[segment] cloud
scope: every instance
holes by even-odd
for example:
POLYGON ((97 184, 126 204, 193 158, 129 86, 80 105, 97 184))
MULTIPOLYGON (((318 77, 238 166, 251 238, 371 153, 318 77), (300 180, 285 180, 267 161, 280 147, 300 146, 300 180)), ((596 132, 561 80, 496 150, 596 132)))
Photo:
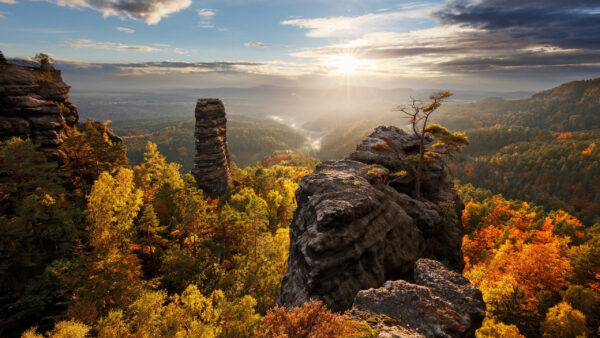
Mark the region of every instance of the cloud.
POLYGON ((46 0, 61 6, 65 6, 77 8, 91 8, 102 12, 104 17, 113 16, 126 16, 135 19, 142 20, 149 24, 156 24, 160 22, 162 18, 166 17, 171 14, 178 12, 190 6, 192 2, 191 0, 46 0))
POLYGON ((395 28, 392 21, 398 19, 394 11, 351 18, 344 17, 291 20, 281 23, 309 29, 308 37, 339 37, 338 42, 318 47, 296 50, 291 55, 295 57, 313 60, 326 65, 337 57, 349 55, 358 60, 369 60, 371 67, 364 67, 364 72, 386 73, 390 76, 404 76, 419 74, 442 77, 467 75, 474 76, 498 75, 504 71, 518 77, 549 74, 566 74, 571 70, 579 76, 584 68, 589 70, 590 76, 600 68, 600 3, 596 0, 575 0, 567 2, 562 0, 450 0, 430 14, 439 21, 439 25, 433 28, 400 30, 395 28), (363 26, 363 32, 349 38, 344 36, 343 31, 354 29, 354 23, 363 26))
POLYGON ((5 16, 3 12, 1 10, 0 12, 0 20, 5 18, 5 16))
POLYGON ((402 26, 410 26, 416 20, 430 19, 430 12, 438 8, 428 3, 421 4, 397 11, 388 12, 372 13, 354 17, 343 16, 319 18, 298 18, 281 21, 281 25, 288 25, 310 30, 305 34, 309 37, 339 37, 358 36, 365 33, 372 32, 384 31, 402 26))
POLYGON ((212 17, 216 15, 215 11, 211 9, 199 9, 198 8, 197 13, 200 19, 200 26, 203 28, 214 28, 214 26, 212 23, 212 17))
POLYGON ((107 42, 99 42, 88 40, 78 40, 74 41, 62 41, 61 44, 65 46, 74 47, 105 49, 111 50, 122 51, 129 51, 152 52, 156 52, 161 51, 160 49, 148 46, 142 45, 132 45, 119 43, 107 42))
POLYGON ((134 30, 130 28, 118 26, 114 28, 116 28, 116 30, 127 33, 135 33, 135 30, 134 30))
POLYGON ((266 48, 272 46, 271 44, 267 44, 262 42, 247 42, 243 44, 245 45, 243 46, 247 47, 251 47, 266 48))
POLYGON ((546 44, 566 48, 600 48, 600 2, 593 0, 452 0, 434 14, 443 24, 452 24, 476 28, 490 32, 501 32, 515 39, 534 39, 540 44, 546 44))
POLYGON ((13 0, 0 0, 0 3, 9 4, 17 4, 17 1, 13 0))

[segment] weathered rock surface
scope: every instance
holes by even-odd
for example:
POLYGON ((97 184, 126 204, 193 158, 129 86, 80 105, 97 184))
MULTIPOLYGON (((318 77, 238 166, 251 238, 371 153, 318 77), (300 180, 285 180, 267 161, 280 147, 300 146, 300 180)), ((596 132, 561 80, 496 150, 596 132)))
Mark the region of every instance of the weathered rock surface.
POLYGON ((59 156, 57 149, 62 143, 67 128, 76 125, 78 118, 77 108, 68 99, 69 86, 63 82, 60 71, 48 66, 44 70, 9 64, 1 64, 0 69, 0 140, 5 140, 14 137, 29 138, 35 143, 40 144, 40 149, 51 155, 59 156))
POLYGON ((464 264, 461 248, 463 230, 459 215, 463 206, 441 164, 428 165, 425 173, 426 199, 418 200, 412 197, 413 180, 405 157, 418 151, 415 138, 394 127, 378 127, 368 138, 363 141, 349 159, 323 162, 316 168, 315 172, 304 177, 296 194, 298 206, 290 228, 290 250, 287 273, 284 277, 276 302, 287 307, 300 305, 311 298, 322 301, 333 310, 342 311, 350 308, 357 293, 361 290, 380 287, 385 281, 401 279, 412 280, 415 262, 422 257, 443 261, 457 270, 462 270, 464 264), (397 173, 402 170, 407 171, 401 175, 397 173))
POLYGON ((229 153, 226 135, 226 115, 223 103, 218 99, 198 99, 195 112, 196 121, 195 132, 196 144, 195 163, 192 173, 196 180, 198 186, 204 191, 205 195, 214 198, 221 196, 225 191, 231 178, 231 172, 229 164, 229 153))
POLYGON ((392 326, 408 327, 427 337, 472 337, 481 325, 485 315, 485 304, 480 291, 475 287, 463 276, 455 272, 447 270, 441 263, 427 259, 420 259, 415 263, 414 274, 415 284, 402 280, 388 281, 380 288, 360 291, 356 296, 351 313, 360 314, 359 319, 370 318, 365 321, 374 327, 381 326, 380 320, 382 314, 392 326))

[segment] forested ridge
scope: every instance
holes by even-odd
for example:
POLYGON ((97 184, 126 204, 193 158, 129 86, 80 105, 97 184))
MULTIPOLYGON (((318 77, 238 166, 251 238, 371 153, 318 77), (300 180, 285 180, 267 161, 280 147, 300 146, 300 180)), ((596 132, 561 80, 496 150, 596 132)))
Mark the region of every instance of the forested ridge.
MULTIPOLYGON (((2 335, 36 337, 45 332, 50 336, 172 336, 177 335, 234 337, 266 334, 286 320, 309 320, 310 316, 323 316, 318 328, 324 332, 375 334, 368 329, 330 313, 316 302, 291 312, 268 312, 286 267, 289 241, 288 228, 295 205, 294 193, 300 179, 314 168, 316 161, 282 152, 244 169, 233 166, 234 182, 229 193, 218 200, 206 199, 196 187, 190 175, 181 175, 178 164, 167 162, 152 143, 147 144, 142 164, 132 167, 128 165, 124 146, 110 141, 90 123, 83 132, 73 131, 62 147, 74 160, 60 166, 47 160, 34 144, 18 139, 3 142, 0 151, 2 199, 2 288, 2 335)), ((586 227, 576 218, 563 210, 549 211, 530 203, 506 199, 468 184, 459 189, 467 207, 462 216, 467 233, 462 243, 467 265, 463 273, 483 292, 488 308, 488 316, 477 336, 570 336, 595 333, 599 326, 600 259, 598 226, 586 227)))
MULTIPOLYGON (((249 166, 232 165, 233 182, 226 194, 217 200, 206 198, 179 163, 168 161, 159 149, 187 158, 185 133, 193 134, 189 120, 173 127, 156 123, 121 133, 132 151, 127 158, 127 146, 110 138, 102 126, 89 120, 84 127, 70 129, 59 150, 68 156, 62 164, 48 160, 38 145, 16 138, 0 143, 0 290, 0 337, 77 337, 184 336, 223 337, 272 336, 284 327, 296 327, 298 335, 307 334, 306 328, 331 336, 373 337, 377 332, 313 302, 294 309, 271 308, 287 266, 290 221, 296 206, 294 194, 302 177, 311 172, 319 160, 281 150, 257 162, 254 145, 261 122, 245 120, 238 125, 244 146, 237 153, 248 153, 249 166)), ((477 331, 477 337, 572 337, 597 335, 600 323, 600 225, 597 220, 599 183, 597 133, 592 125, 584 131, 502 124, 495 121, 493 125, 466 129, 470 142, 463 156, 448 164, 466 208, 461 216, 465 231, 462 249, 467 264, 463 272, 482 292, 488 308, 484 325, 477 331)), ((276 141, 258 149, 264 152, 304 142, 301 136, 283 137, 289 130, 282 127, 273 131, 272 138, 286 140, 283 147, 276 141)), ((341 148, 354 147, 352 137, 370 129, 364 122, 339 134, 346 138, 341 148)), ((331 131, 323 144, 325 152, 337 133, 331 131)), ((132 126, 125 124, 115 129, 124 131, 132 126)))
MULTIPOLYGON (((600 213, 600 177, 597 146, 600 135, 600 79, 570 82, 549 90, 534 94, 531 99, 485 102, 455 105, 445 104, 434 121, 451 129, 465 132, 472 142, 465 152, 450 162, 451 173, 465 183, 471 183, 477 187, 486 188, 510 198, 534 202, 547 208, 567 210, 578 217, 588 226, 598 222, 600 213)), ((363 120, 345 123, 332 127, 323 135, 321 151, 316 154, 321 160, 340 158, 348 152, 376 126, 383 123, 401 124, 402 120, 391 112, 386 112, 386 121, 363 120)))

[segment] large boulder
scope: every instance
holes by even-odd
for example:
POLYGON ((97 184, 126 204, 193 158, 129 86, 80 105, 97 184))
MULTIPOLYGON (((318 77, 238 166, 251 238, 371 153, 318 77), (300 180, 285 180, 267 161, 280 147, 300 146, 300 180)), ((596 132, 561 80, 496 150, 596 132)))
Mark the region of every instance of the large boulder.
POLYGON ((401 279, 412 280, 415 262, 423 257, 439 260, 460 271, 464 266, 461 245, 463 230, 459 215, 463 206, 446 175, 442 163, 427 165, 425 179, 427 190, 426 199, 415 199, 412 195, 413 182, 406 157, 418 151, 418 139, 394 127, 378 127, 366 140, 361 143, 349 159, 324 162, 317 166, 316 170, 303 178, 296 193, 297 206, 290 229, 290 251, 288 265, 276 302, 287 307, 298 306, 311 298, 323 301, 328 307, 336 311, 342 311, 350 308, 357 293, 361 290, 380 287, 385 281, 401 279))
POLYGON ((473 337, 476 330, 480 327, 485 316, 485 304, 480 291, 475 287, 462 275, 447 269, 439 262, 427 259, 420 259, 415 263, 414 274, 414 284, 403 280, 388 281, 380 288, 360 291, 356 296, 351 313, 354 317, 365 321, 372 326, 381 325, 381 316, 393 326, 408 327, 427 337, 473 337))

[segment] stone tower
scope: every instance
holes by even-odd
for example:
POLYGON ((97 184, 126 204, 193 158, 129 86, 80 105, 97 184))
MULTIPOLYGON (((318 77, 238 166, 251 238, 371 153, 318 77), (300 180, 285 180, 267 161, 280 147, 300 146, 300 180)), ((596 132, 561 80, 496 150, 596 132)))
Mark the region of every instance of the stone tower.
POLYGON ((196 120, 195 131, 196 147, 194 163, 194 167, 191 171, 196 180, 198 187, 204 191, 205 196, 216 198, 220 197, 225 191, 231 178, 231 172, 229 164, 229 153, 226 135, 226 115, 224 106, 221 100, 217 99, 199 99, 196 106, 195 115, 196 120))

